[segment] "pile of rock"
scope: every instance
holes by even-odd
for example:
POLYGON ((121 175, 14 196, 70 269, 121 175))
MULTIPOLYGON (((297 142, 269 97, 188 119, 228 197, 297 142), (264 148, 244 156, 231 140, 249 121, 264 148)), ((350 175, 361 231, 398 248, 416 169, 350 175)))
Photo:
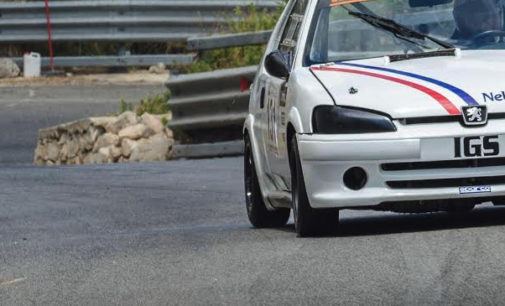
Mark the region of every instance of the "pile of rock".
POLYGON ((5 58, 0 58, 0 78, 4 78, 17 77, 20 73, 20 69, 16 64, 16 63, 9 59, 5 58))
POLYGON ((164 126, 163 122, 169 119, 171 115, 156 115, 144 114, 140 117, 132 112, 126 112, 117 117, 103 117, 89 118, 44 129, 39 130, 38 141, 34 161, 38 165, 70 165, 127 162, 163 161, 171 158, 174 140, 172 131, 164 126))

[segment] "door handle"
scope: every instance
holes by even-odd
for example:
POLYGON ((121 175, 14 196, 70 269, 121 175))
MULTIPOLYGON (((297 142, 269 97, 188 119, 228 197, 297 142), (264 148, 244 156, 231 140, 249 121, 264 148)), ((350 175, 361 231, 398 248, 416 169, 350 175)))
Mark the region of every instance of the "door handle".
POLYGON ((262 109, 264 108, 265 92, 265 88, 264 86, 261 90, 260 99, 260 108, 262 109))

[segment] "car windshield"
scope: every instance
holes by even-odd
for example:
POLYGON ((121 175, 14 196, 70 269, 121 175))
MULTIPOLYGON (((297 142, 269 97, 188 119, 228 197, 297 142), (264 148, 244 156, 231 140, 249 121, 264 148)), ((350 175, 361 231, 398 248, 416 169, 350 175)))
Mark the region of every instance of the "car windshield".
POLYGON ((370 1, 348 0, 322 0, 318 5, 310 32, 305 59, 306 64, 311 64, 395 55, 426 52, 455 47, 463 49, 505 49, 503 26, 504 22, 503 9, 504 0, 394 0, 370 1))

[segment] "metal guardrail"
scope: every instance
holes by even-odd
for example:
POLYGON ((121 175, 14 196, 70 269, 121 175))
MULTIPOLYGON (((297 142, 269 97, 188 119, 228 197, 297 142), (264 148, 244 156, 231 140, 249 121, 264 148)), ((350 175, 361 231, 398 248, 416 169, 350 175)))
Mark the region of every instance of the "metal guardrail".
POLYGON ((207 50, 221 48, 240 46, 266 44, 267 43, 273 31, 268 30, 266 31, 250 32, 234 34, 216 35, 205 37, 199 37, 189 38, 187 41, 187 47, 190 51, 194 51, 207 50))
POLYGON ((166 86, 171 90, 172 96, 168 105, 172 112, 173 117, 169 126, 175 130, 180 131, 197 139, 196 144, 179 146, 176 153, 177 157, 199 157, 236 155, 242 153, 244 147, 237 141, 241 136, 241 130, 248 111, 249 95, 249 89, 242 91, 244 84, 252 81, 258 66, 247 67, 221 70, 210 72, 192 74, 173 77, 166 82, 166 86), (222 139, 224 133, 226 138, 222 139))
MULTIPOLYGON (((200 36, 211 33, 219 23, 229 22, 233 17, 235 8, 253 4, 262 9, 275 10, 278 6, 278 0, 190 0, 186 1, 176 0, 108 0, 103 1, 50 1, 52 32, 53 41, 102 41, 135 42, 185 41, 191 36, 200 36)), ((26 42, 39 42, 47 40, 46 18, 43 1, 29 2, 0 3, 0 43, 26 42)))
MULTIPOLYGON (((138 55, 116 56, 79 56, 57 57, 54 58, 54 65, 57 67, 116 67, 139 66, 151 66, 160 63, 167 65, 188 65, 192 63, 195 56, 191 54, 169 54, 167 55, 138 55)), ((41 60, 42 67, 50 67, 50 59, 46 57, 41 60)), ((17 65, 22 66, 23 64, 23 58, 12 58, 17 65)))
POLYGON ((221 70, 210 72, 190 74, 173 77, 166 82, 166 86, 172 91, 172 98, 169 102, 169 106, 172 111, 173 118, 169 126, 186 131, 226 126, 236 124, 242 124, 247 114, 249 98, 249 90, 241 91, 241 78, 251 81, 256 73, 257 66, 251 66, 247 67, 221 70))
POLYGON ((187 145, 175 145, 173 148, 173 158, 177 159, 180 158, 197 158, 218 157, 233 156, 240 155, 244 153, 244 144, 243 140, 237 140, 235 141, 231 141, 214 143, 210 143, 187 145))

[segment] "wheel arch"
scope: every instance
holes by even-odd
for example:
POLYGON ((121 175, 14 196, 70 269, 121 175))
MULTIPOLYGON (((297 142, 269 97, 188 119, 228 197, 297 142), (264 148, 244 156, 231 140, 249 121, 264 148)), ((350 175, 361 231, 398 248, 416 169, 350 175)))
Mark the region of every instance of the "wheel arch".
POLYGON ((243 137, 245 142, 246 136, 249 138, 251 146, 252 155, 255 165, 256 174, 258 178, 258 181, 263 199, 268 210, 275 210, 275 208, 270 202, 267 195, 268 195, 268 182, 265 180, 264 165, 260 157, 261 151, 257 142, 255 131, 253 127, 255 118, 251 113, 246 119, 243 130, 243 137))
POLYGON ((286 128, 286 140, 288 156, 288 159, 290 167, 292 166, 292 160, 293 162, 291 149, 292 147, 292 142, 293 136, 299 133, 304 133, 304 130, 302 124, 301 118, 297 108, 293 107, 289 110, 288 121, 286 128))
POLYGON ((293 124, 290 121, 287 126, 286 135, 287 139, 286 139, 288 158, 288 160, 290 168, 291 169, 293 165, 293 153, 291 149, 292 147, 293 136, 297 133, 295 128, 293 124))

